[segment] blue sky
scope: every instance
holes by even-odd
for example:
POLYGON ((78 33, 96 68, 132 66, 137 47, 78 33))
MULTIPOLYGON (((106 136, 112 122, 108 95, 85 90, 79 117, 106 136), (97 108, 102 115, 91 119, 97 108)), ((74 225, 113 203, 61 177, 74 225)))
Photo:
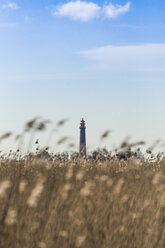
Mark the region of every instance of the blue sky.
POLYGON ((57 136, 69 134, 77 145, 79 132, 78 128, 81 117, 85 117, 87 124, 87 136, 88 146, 92 149, 99 145, 107 145, 110 149, 115 143, 116 145, 129 134, 136 140, 144 139, 150 143, 157 138, 165 139, 164 128, 165 120, 164 113, 165 99, 164 95, 165 89, 165 17, 164 13, 165 2, 160 0, 128 1, 123 0, 103 1, 64 1, 42 0, 38 1, 20 0, 10 1, 0 0, 0 99, 1 121, 0 125, 1 133, 12 129, 17 134, 22 127, 23 123, 37 115, 43 116, 50 119, 54 122, 66 117, 71 119, 57 136), (99 144, 99 135, 107 129, 114 131, 105 143, 99 144))

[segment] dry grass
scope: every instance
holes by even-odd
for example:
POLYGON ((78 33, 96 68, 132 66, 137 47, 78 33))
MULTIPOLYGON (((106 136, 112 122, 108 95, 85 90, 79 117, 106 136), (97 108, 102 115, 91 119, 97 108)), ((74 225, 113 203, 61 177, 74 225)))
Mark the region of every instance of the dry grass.
POLYGON ((20 160, 1 160, 0 172, 0 247, 5 248, 72 248, 76 247, 93 248, 106 248, 110 247, 119 248, 146 248, 165 247, 165 230, 164 226, 165 214, 165 161, 139 161, 132 158, 126 161, 120 161, 114 158, 108 161, 75 159, 61 159, 57 157, 55 161, 39 160, 33 159, 20 160))

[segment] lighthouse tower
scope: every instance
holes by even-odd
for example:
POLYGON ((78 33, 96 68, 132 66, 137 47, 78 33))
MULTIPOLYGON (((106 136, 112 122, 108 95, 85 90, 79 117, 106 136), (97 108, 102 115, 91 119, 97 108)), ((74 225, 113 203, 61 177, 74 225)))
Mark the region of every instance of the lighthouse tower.
POLYGON ((82 119, 80 123, 80 142, 79 151, 79 155, 82 157, 86 157, 86 128, 84 119, 82 119))

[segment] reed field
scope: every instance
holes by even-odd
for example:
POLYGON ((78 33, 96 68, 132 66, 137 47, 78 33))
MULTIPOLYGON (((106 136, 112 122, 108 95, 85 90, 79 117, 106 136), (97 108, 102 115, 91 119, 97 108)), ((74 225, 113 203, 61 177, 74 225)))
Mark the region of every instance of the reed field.
MULTIPOLYGON (((104 149, 97 150, 85 158, 80 158, 77 153, 73 153, 71 156, 66 153, 50 154, 47 147, 44 151, 37 149, 35 153, 30 153, 25 156, 21 156, 19 150, 14 153, 10 152, 8 155, 0 157, 0 248, 74 248, 78 247, 91 248, 165 248, 165 161, 163 153, 154 155, 151 150, 147 150, 148 156, 142 156, 139 158, 136 153, 130 153, 131 146, 142 145, 144 142, 129 144, 125 140, 121 145, 120 149, 125 149, 125 153, 118 152, 112 153, 104 149)), ((25 131, 29 131, 33 134, 35 121, 29 122, 25 125, 25 131)), ((8 138, 12 133, 9 132, 1 136, 0 140, 8 138)), ((106 138, 110 132, 106 131, 101 137, 101 139, 106 138)), ((65 142, 64 137, 56 143, 65 142)), ((42 130, 43 126, 41 124, 36 126, 42 130)), ((59 126, 64 124, 64 120, 58 123, 59 126)), ((32 142, 30 140, 29 147, 32 142)))
POLYGON ((144 247, 153 248, 157 247, 161 248, 165 247, 165 230, 164 226, 165 214, 165 161, 158 159, 154 161, 140 161, 134 158, 130 158, 127 160, 119 160, 115 158, 107 160, 98 159, 83 159, 75 158, 69 159, 64 156, 57 156, 54 160, 30 158, 21 160, 11 159, 7 159, 1 160, 0 169, 0 247, 7 248, 59 248, 63 247, 72 248, 77 247, 94 248, 119 247, 123 248, 144 247))

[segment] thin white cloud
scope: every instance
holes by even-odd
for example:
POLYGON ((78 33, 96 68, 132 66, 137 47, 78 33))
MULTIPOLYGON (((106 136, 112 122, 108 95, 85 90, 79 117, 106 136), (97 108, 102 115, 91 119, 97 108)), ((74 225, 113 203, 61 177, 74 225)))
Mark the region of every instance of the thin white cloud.
POLYGON ((99 13, 100 7, 96 4, 92 2, 88 2, 77 0, 79 1, 71 1, 58 7, 56 11, 54 13, 55 16, 58 16, 67 17, 73 20, 78 20, 83 21, 85 22, 98 17, 99 15, 99 13))
POLYGON ((63 4, 57 7, 53 14, 55 16, 62 17, 66 17, 73 20, 79 20, 85 22, 100 17, 106 18, 111 19, 109 18, 114 18, 129 11, 130 9, 130 2, 126 3, 124 6, 118 5, 114 5, 111 3, 107 5, 101 6, 93 2, 81 1, 82 0, 78 0, 74 1, 71 1, 65 4, 63 4))
POLYGON ((6 4, 4 4, 2 5, 2 9, 13 9, 14 10, 19 8, 18 4, 14 2, 10 2, 6 4))
POLYGON ((129 2, 127 3, 126 4, 122 6, 123 5, 113 5, 111 2, 110 4, 105 6, 103 10, 104 10, 105 17, 108 18, 112 19, 117 17, 122 14, 124 14, 130 11, 130 9, 131 3, 129 2))
POLYGON ((79 52, 86 59, 90 61, 92 61, 92 66, 98 69, 105 70, 130 71, 165 71, 165 44, 144 44, 140 45, 117 46, 106 46, 94 49, 79 52))

